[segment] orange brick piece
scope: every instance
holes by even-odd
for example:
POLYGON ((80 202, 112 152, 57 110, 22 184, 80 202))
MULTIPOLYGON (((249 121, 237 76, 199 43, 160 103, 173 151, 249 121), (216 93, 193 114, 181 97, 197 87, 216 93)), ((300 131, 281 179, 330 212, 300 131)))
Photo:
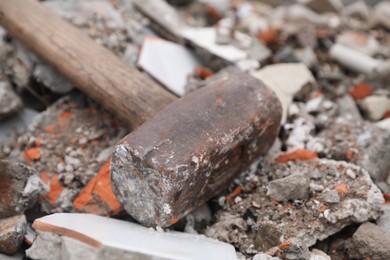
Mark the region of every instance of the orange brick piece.
POLYGON ((114 193, 111 188, 110 179, 110 167, 111 159, 109 159, 101 168, 96 176, 94 176, 83 190, 79 194, 73 203, 74 206, 77 210, 94 214, 103 215, 118 214, 121 210, 121 206, 114 193))
POLYGON ((346 184, 340 183, 342 184, 336 184, 334 185, 334 189, 339 193, 344 193, 348 192, 348 188, 347 188, 346 184))
POLYGON ((317 158, 318 158, 318 154, 314 152, 309 151, 305 149, 295 149, 297 150, 292 150, 294 151, 284 153, 278 156, 275 160, 276 163, 285 163, 289 161, 295 160, 299 160, 303 161, 310 160, 317 158))
POLYGON ((363 82, 363 83, 357 85, 353 87, 349 90, 350 95, 356 100, 359 100, 371 95, 373 92, 373 88, 367 83, 363 82))
POLYGON ((64 189, 59 180, 58 175, 54 175, 50 178, 48 177, 46 172, 41 172, 40 178, 41 176, 42 181, 49 185, 50 182, 50 189, 48 193, 44 195, 43 194, 43 198, 47 198, 49 200, 50 204, 54 205, 64 189))
POLYGON ((33 148, 29 149, 25 151, 23 156, 26 161, 30 161, 39 160, 41 157, 41 153, 39 148, 33 148))

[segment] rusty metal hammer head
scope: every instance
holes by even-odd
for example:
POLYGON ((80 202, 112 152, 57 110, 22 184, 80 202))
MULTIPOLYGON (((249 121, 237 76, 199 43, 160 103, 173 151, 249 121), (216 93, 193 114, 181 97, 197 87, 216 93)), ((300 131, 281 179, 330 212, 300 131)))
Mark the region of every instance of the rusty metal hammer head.
POLYGON ((281 117, 281 105, 275 94, 260 81, 246 74, 239 73, 228 78, 217 81, 187 95, 168 106, 150 120, 121 140, 114 150, 111 167, 111 178, 113 188, 124 208, 127 212, 144 225, 165 227, 171 225, 225 188, 235 176, 243 171, 272 145, 278 133, 281 117))

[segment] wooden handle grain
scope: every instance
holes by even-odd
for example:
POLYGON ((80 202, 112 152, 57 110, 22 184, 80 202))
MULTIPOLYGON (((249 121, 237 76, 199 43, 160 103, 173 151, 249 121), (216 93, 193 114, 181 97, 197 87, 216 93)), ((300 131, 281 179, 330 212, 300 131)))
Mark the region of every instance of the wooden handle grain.
POLYGON ((105 48, 99 45, 72 26, 48 10, 36 0, 0 0, 0 24, 14 37, 18 39, 75 84, 78 88, 121 118, 133 128, 137 127, 153 116, 164 107, 176 99, 174 95, 160 87, 151 80, 145 77, 136 69, 130 67, 105 48))

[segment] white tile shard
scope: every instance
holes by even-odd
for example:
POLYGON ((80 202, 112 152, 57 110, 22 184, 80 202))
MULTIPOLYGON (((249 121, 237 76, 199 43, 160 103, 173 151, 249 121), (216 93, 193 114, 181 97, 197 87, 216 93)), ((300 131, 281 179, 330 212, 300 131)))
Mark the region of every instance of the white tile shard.
POLYGON ((202 66, 196 56, 184 47, 178 44, 160 39, 161 38, 148 38, 144 41, 138 61, 138 66, 142 68, 176 95, 181 96, 185 94, 185 86, 189 75, 194 73, 196 67, 202 66))
POLYGON ((248 56, 246 52, 232 45, 220 45, 216 43, 216 37, 217 37, 215 28, 209 27, 211 28, 188 28, 183 30, 183 34, 186 39, 194 44, 199 47, 207 50, 213 54, 223 59, 233 63, 244 59, 248 56))
POLYGON ((100 250, 117 250, 124 252, 128 255, 147 257, 147 259, 231 259, 236 259, 236 252, 232 245, 208 238, 202 235, 196 235, 177 232, 158 232, 153 229, 147 228, 137 224, 124 221, 90 214, 68 213, 59 213, 39 218, 34 222, 33 227, 40 232, 49 232, 71 238, 85 243, 100 250))
POLYGON ((359 104, 363 111, 365 111, 367 115, 370 120, 377 121, 383 118, 384 114, 388 111, 390 111, 390 100, 387 96, 379 95, 372 95, 367 97, 360 101, 359 100, 359 104))
POLYGON ((305 95, 313 89, 315 81, 314 77, 310 71, 307 66, 301 63, 290 63, 288 64, 281 64, 269 65, 261 69, 251 73, 255 77, 261 80, 269 87, 274 91, 282 103, 283 111, 282 124, 286 121, 287 117, 288 109, 293 100, 294 96, 301 95, 305 95))

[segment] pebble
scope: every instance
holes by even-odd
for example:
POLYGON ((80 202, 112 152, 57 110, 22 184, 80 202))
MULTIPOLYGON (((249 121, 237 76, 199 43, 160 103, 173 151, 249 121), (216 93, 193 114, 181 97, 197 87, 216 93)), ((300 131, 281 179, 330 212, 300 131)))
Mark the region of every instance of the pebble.
POLYGON ((0 200, 0 219, 3 218, 21 214, 26 210, 32 207, 38 199, 39 195, 45 194, 47 188, 38 176, 38 173, 32 168, 22 163, 3 160, 0 160, 0 183, 2 184, 0 200))
MULTIPOLYGON (((10 254, 14 254, 19 248, 23 241, 26 230, 27 223, 25 215, 17 215, 15 216, 3 219, 0 219, 0 253, 10 254)), ((1 260, 1 255, 0 258, 1 260)))
POLYGON ((16 94, 12 89, 8 83, 4 81, 0 81, 0 121, 1 121, 6 118, 7 118, 16 113, 21 109, 23 105, 22 101, 16 94))
POLYGON ((352 241, 356 249, 359 253, 362 258, 369 258, 374 260, 378 259, 390 259, 390 233, 385 232, 379 227, 372 223, 368 222, 361 225, 352 237, 352 241))
POLYGON ((337 191, 333 189, 331 190, 327 190, 322 193, 323 197, 325 202, 330 203, 339 203, 340 201, 340 197, 337 191))
POLYGON ((277 201, 290 200, 301 199, 306 196, 309 189, 310 182, 309 177, 304 174, 306 173, 294 173, 286 177, 272 181, 268 184, 267 189, 267 195, 274 199, 279 200, 277 201))

